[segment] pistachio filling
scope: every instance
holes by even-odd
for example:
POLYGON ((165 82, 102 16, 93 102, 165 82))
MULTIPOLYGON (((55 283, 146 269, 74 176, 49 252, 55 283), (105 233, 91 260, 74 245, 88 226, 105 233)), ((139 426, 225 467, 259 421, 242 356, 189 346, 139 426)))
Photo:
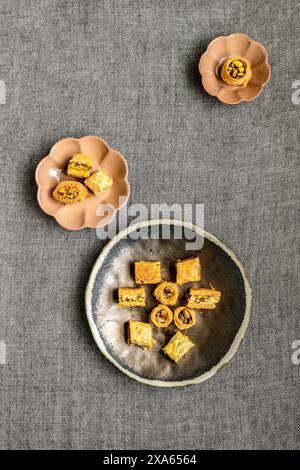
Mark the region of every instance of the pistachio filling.
POLYGON ((244 77, 247 71, 247 66, 245 62, 241 60, 236 59, 229 63, 227 70, 230 76, 234 79, 240 79, 244 77))
POLYGON ((58 191, 59 196, 69 199, 75 199, 78 197, 79 193, 79 192, 76 188, 68 186, 61 187, 58 191))
POLYGON ((163 293, 164 297, 164 298, 168 299, 172 297, 175 293, 173 288, 169 286, 166 286, 164 289, 163 293))
POLYGON ((165 323, 168 318, 168 314, 166 310, 164 309, 162 309, 156 312, 156 321, 161 324, 165 323))
POLYGON ((125 294, 121 297, 121 301, 141 301, 145 300, 145 295, 143 294, 125 294))
POLYGON ((82 163, 83 162, 70 162, 69 165, 69 169, 72 169, 82 171, 89 171, 92 167, 91 165, 82 163))
POLYGON ((192 323, 193 320, 191 315, 189 311, 187 309, 183 309, 178 315, 179 320, 184 324, 188 324, 192 323))
POLYGON ((197 303, 218 303, 219 299, 216 296, 212 295, 198 296, 200 295, 191 295, 190 298, 191 301, 197 303))

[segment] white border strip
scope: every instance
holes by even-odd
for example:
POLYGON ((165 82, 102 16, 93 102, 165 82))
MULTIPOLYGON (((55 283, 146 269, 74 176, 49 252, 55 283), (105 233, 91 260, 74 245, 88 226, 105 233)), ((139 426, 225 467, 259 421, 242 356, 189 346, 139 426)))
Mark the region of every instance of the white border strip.
POLYGON ((97 345, 106 358, 114 365, 125 374, 131 378, 148 385, 160 387, 175 387, 198 384, 210 378, 230 361, 235 354, 245 334, 248 327, 251 315, 252 297, 252 289, 246 272, 241 262, 234 252, 221 241, 213 235, 201 229, 195 225, 184 221, 172 219, 156 219, 136 223, 118 233, 104 248, 97 259, 92 270, 86 289, 85 300, 86 312, 89 325, 94 339, 97 345), (178 381, 173 381, 149 380, 141 377, 122 367, 110 354, 107 350, 92 316, 92 290, 96 276, 110 250, 124 237, 138 229, 158 224, 163 225, 167 224, 185 227, 193 231, 211 241, 224 250, 238 267, 242 275, 245 289, 245 298, 246 302, 244 319, 228 351, 220 361, 208 371, 193 379, 178 381))

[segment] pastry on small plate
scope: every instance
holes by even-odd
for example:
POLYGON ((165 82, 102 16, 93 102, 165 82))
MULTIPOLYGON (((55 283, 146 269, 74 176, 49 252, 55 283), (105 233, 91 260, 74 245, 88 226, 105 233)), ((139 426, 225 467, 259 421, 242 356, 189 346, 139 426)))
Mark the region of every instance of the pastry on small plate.
POLYGON ((129 320, 128 325, 128 341, 127 339, 128 344, 134 344, 139 346, 145 349, 150 349, 156 342, 152 337, 152 327, 150 323, 146 323, 137 321, 129 320))
POLYGON ((146 306, 144 288, 142 287, 132 288, 128 287, 130 288, 119 288, 118 291, 118 305, 122 307, 146 306))
POLYGON ((224 82, 230 85, 246 86, 249 80, 250 76, 250 65, 246 58, 239 57, 234 57, 226 60, 222 67, 221 72, 221 77, 224 82))
POLYGON ((151 311, 150 316, 150 321, 155 327, 160 328, 165 328, 171 324, 173 320, 173 313, 171 309, 165 305, 158 305, 151 311))
POLYGON ((67 175, 71 177, 80 178, 86 178, 90 176, 90 173, 93 165, 92 160, 89 156, 88 156, 84 154, 77 153, 79 154, 74 154, 70 160, 69 161, 67 169, 67 175))
POLYGON ((175 305, 177 301, 179 293, 178 288, 178 287, 175 283, 167 281, 164 281, 157 285, 157 286, 154 291, 154 295, 158 302, 165 305, 175 305))
POLYGON ((201 278, 201 270, 199 257, 193 257, 183 260, 178 260, 176 263, 176 280, 177 284, 181 285, 185 283, 192 282, 198 282, 201 278))
POLYGON ((221 296, 221 292, 214 289, 196 288, 192 288, 188 291, 186 305, 188 308, 201 309, 215 309, 217 304, 220 300, 221 296))
POLYGON ((264 46, 243 33, 235 33, 228 36, 221 36, 213 40, 209 45, 199 61, 199 70, 202 77, 202 84, 204 88, 210 95, 215 96, 222 102, 232 106, 243 101, 249 101, 255 99, 262 91, 270 79, 271 71, 268 61, 268 54, 264 46))
POLYGON ((169 358, 177 363, 189 350, 195 346, 193 342, 185 335, 178 331, 171 339, 167 345, 163 348, 163 351, 169 358))
MULTIPOLYGON (((38 164, 35 175, 38 188, 37 195, 38 204, 45 213, 53 217, 66 230, 80 230, 86 228, 98 228, 106 226, 113 220, 119 210, 127 202, 130 191, 130 186, 128 180, 128 172, 126 160, 122 155, 107 144, 104 139, 94 135, 90 135, 79 138, 67 137, 55 143, 48 154, 38 164), (90 174, 102 168, 112 178, 114 183, 110 189, 104 193, 103 198, 108 210, 98 210, 100 198, 94 197, 88 197, 83 204, 67 204, 63 205, 53 199, 53 192, 58 181, 77 179, 84 184, 84 179, 88 178, 90 174), (83 167, 72 166, 70 160, 74 163, 84 163, 83 167), (70 164, 69 173, 72 177, 67 175, 69 162, 70 164), (91 171, 87 171, 92 163, 91 171), (74 161, 79 156, 79 161, 74 161)), ((89 196, 92 196, 86 186, 89 196)))
POLYGON ((113 182, 112 178, 101 170, 99 170, 91 175, 91 176, 84 181, 85 185, 97 196, 101 195, 104 191, 112 186, 113 182))
POLYGON ((67 204, 72 203, 79 202, 87 198, 88 192, 85 186, 79 182, 75 181, 65 181, 60 182, 55 188, 53 192, 53 198, 59 202, 63 204, 67 204))
POLYGON ((161 281, 161 277, 160 262, 141 261, 137 261, 134 263, 135 269, 135 280, 136 284, 156 284, 161 281))

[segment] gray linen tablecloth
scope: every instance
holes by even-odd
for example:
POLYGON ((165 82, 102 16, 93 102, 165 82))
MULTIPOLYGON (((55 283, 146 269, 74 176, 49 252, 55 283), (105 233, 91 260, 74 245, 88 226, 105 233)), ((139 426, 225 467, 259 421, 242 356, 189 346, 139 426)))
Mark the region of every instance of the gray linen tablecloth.
POLYGON ((297 0, 257 1, 95 1, 19 1, 2 0, 0 8, 0 79, 7 87, 0 106, 1 202, 1 234, 0 335, 2 358, 0 368, 0 448, 53 448, 148 449, 299 448, 299 365, 292 363, 292 342, 300 339, 298 271, 296 237, 299 233, 296 221, 299 192, 299 106, 292 101, 293 82, 300 78, 299 6, 297 0), (85 318, 84 293, 90 270, 103 245, 97 238, 94 230, 68 232, 40 210, 36 202, 35 167, 56 141, 65 136, 82 136, 87 134, 100 135, 127 157, 132 188, 131 202, 154 203, 205 203, 205 228, 229 244, 242 259, 250 275, 254 291, 253 313, 250 328, 240 349, 230 364, 203 385, 171 390, 148 387, 128 379, 106 361, 94 343, 85 318), (230 107, 207 95, 201 87, 197 67, 199 57, 213 37, 238 31, 246 33, 266 46, 269 52, 272 74, 271 82, 256 101, 230 107))

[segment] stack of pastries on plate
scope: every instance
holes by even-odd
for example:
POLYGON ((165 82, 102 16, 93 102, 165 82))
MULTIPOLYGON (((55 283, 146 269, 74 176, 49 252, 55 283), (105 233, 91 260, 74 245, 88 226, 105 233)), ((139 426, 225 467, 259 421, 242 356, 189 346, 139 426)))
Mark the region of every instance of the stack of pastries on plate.
POLYGON ((158 303, 149 314, 149 323, 129 320, 127 327, 128 344, 134 344, 149 350, 156 342, 152 335, 152 327, 163 329, 174 323, 178 330, 168 343, 161 350, 172 360, 177 362, 195 345, 188 336, 182 333, 181 330, 186 330, 194 326, 197 320, 196 310, 203 309, 215 309, 221 297, 221 292, 212 288, 190 288, 183 302, 172 310, 171 308, 178 304, 180 286, 187 283, 199 282, 201 278, 201 267, 199 257, 190 257, 190 258, 176 261, 176 282, 163 281, 161 277, 161 266, 159 261, 138 261, 134 262, 135 274, 135 282, 139 287, 118 288, 118 306, 123 307, 146 307, 146 295, 142 285, 156 285, 153 294, 158 303))
POLYGON ((58 183, 53 192, 53 198, 63 204, 68 204, 76 202, 80 202, 87 198, 90 194, 88 190, 89 188, 95 196, 101 195, 104 191, 112 186, 113 182, 111 177, 101 170, 92 173, 93 162, 90 156, 82 154, 74 154, 68 162, 67 171, 67 175, 70 177, 84 180, 84 182, 73 180, 64 180, 58 183))

